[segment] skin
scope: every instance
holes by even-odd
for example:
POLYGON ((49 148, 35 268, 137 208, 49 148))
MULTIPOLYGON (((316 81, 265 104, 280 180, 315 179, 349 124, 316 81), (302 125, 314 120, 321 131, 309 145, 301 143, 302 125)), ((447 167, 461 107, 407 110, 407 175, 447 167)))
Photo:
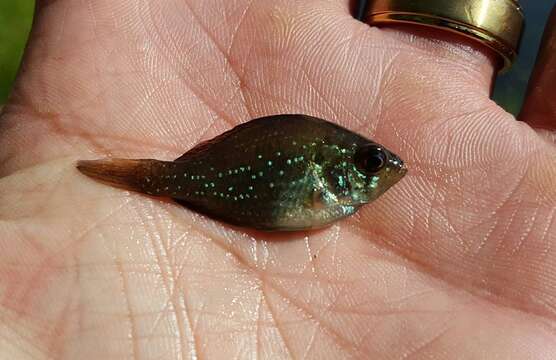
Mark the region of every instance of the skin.
MULTIPOLYGON (((41 0, 24 64, 11 99, 0 121, 0 359, 140 359, 229 358, 516 359, 553 359, 556 354, 556 192, 555 97, 533 95, 528 101, 549 110, 535 116, 527 111, 519 122, 488 99, 494 69, 489 51, 454 37, 410 28, 373 29, 352 19, 345 0, 217 1, 41 0), (167 202, 105 186, 76 172, 75 160, 109 156, 175 158, 188 148, 252 117, 284 112, 301 112, 333 120, 380 142, 401 156, 411 170, 397 186, 352 218, 319 232, 272 235, 230 228, 167 202), (532 128, 526 121, 542 116, 543 131, 532 128)), ((546 73, 538 82, 550 87, 556 80, 554 71, 546 73)))

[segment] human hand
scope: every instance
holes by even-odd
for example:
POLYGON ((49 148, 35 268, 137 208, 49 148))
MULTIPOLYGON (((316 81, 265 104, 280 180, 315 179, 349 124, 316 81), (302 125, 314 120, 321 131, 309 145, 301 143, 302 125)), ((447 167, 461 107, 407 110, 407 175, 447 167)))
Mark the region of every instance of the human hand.
MULTIPOLYGON (((488 98, 494 69, 488 54, 458 38, 427 32, 372 28, 350 17, 346 0, 217 1, 41 0, 23 67, 12 97, 0 120, 0 335, 0 359, 71 359, 294 358, 335 359, 348 358, 395 359, 406 358, 501 359, 553 358, 556 353, 556 188, 555 103, 543 116, 533 110, 526 116, 544 119, 542 133, 508 115, 488 98), (249 119, 275 113, 304 113, 332 120, 384 144, 406 160, 409 174, 385 195, 350 218, 322 231, 282 235, 246 232, 208 219, 172 203, 105 186, 77 173, 75 160, 109 156, 175 158, 199 142, 249 119)), ((542 80, 555 80, 554 70, 542 80)), ((537 95, 530 102, 549 101, 537 95)))

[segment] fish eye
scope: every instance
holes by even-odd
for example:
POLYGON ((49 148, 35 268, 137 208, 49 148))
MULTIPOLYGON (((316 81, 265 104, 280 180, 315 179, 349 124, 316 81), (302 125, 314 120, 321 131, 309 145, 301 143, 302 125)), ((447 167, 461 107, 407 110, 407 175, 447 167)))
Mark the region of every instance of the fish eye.
POLYGON ((373 174, 379 172, 386 165, 387 161, 387 156, 383 149, 379 146, 373 145, 363 147, 357 151, 354 158, 356 165, 367 173, 373 174))

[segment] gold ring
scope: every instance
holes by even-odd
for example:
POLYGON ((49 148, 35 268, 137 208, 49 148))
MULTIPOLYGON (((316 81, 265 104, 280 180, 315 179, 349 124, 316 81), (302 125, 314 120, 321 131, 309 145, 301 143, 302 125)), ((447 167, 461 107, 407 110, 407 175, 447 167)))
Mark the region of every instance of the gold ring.
POLYGON ((366 22, 372 25, 381 25, 395 23, 407 23, 418 24, 442 29, 461 34, 478 41, 490 48, 500 55, 504 64, 501 71, 507 70, 516 58, 524 22, 523 12, 517 0, 376 0, 371 2, 367 11, 366 22))

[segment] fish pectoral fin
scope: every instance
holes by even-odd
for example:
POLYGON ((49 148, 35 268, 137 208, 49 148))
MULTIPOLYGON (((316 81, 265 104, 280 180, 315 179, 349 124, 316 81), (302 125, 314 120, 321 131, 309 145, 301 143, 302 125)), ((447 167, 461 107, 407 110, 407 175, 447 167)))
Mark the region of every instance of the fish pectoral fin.
POLYGON ((314 190, 310 199, 310 207, 317 210, 317 209, 321 209, 325 207, 326 205, 325 203, 323 191, 319 190, 314 190))
POLYGON ((318 188, 313 191, 310 200, 311 204, 310 204, 313 209, 322 209, 331 206, 336 205, 338 202, 336 195, 332 193, 332 192, 325 188, 318 188))

